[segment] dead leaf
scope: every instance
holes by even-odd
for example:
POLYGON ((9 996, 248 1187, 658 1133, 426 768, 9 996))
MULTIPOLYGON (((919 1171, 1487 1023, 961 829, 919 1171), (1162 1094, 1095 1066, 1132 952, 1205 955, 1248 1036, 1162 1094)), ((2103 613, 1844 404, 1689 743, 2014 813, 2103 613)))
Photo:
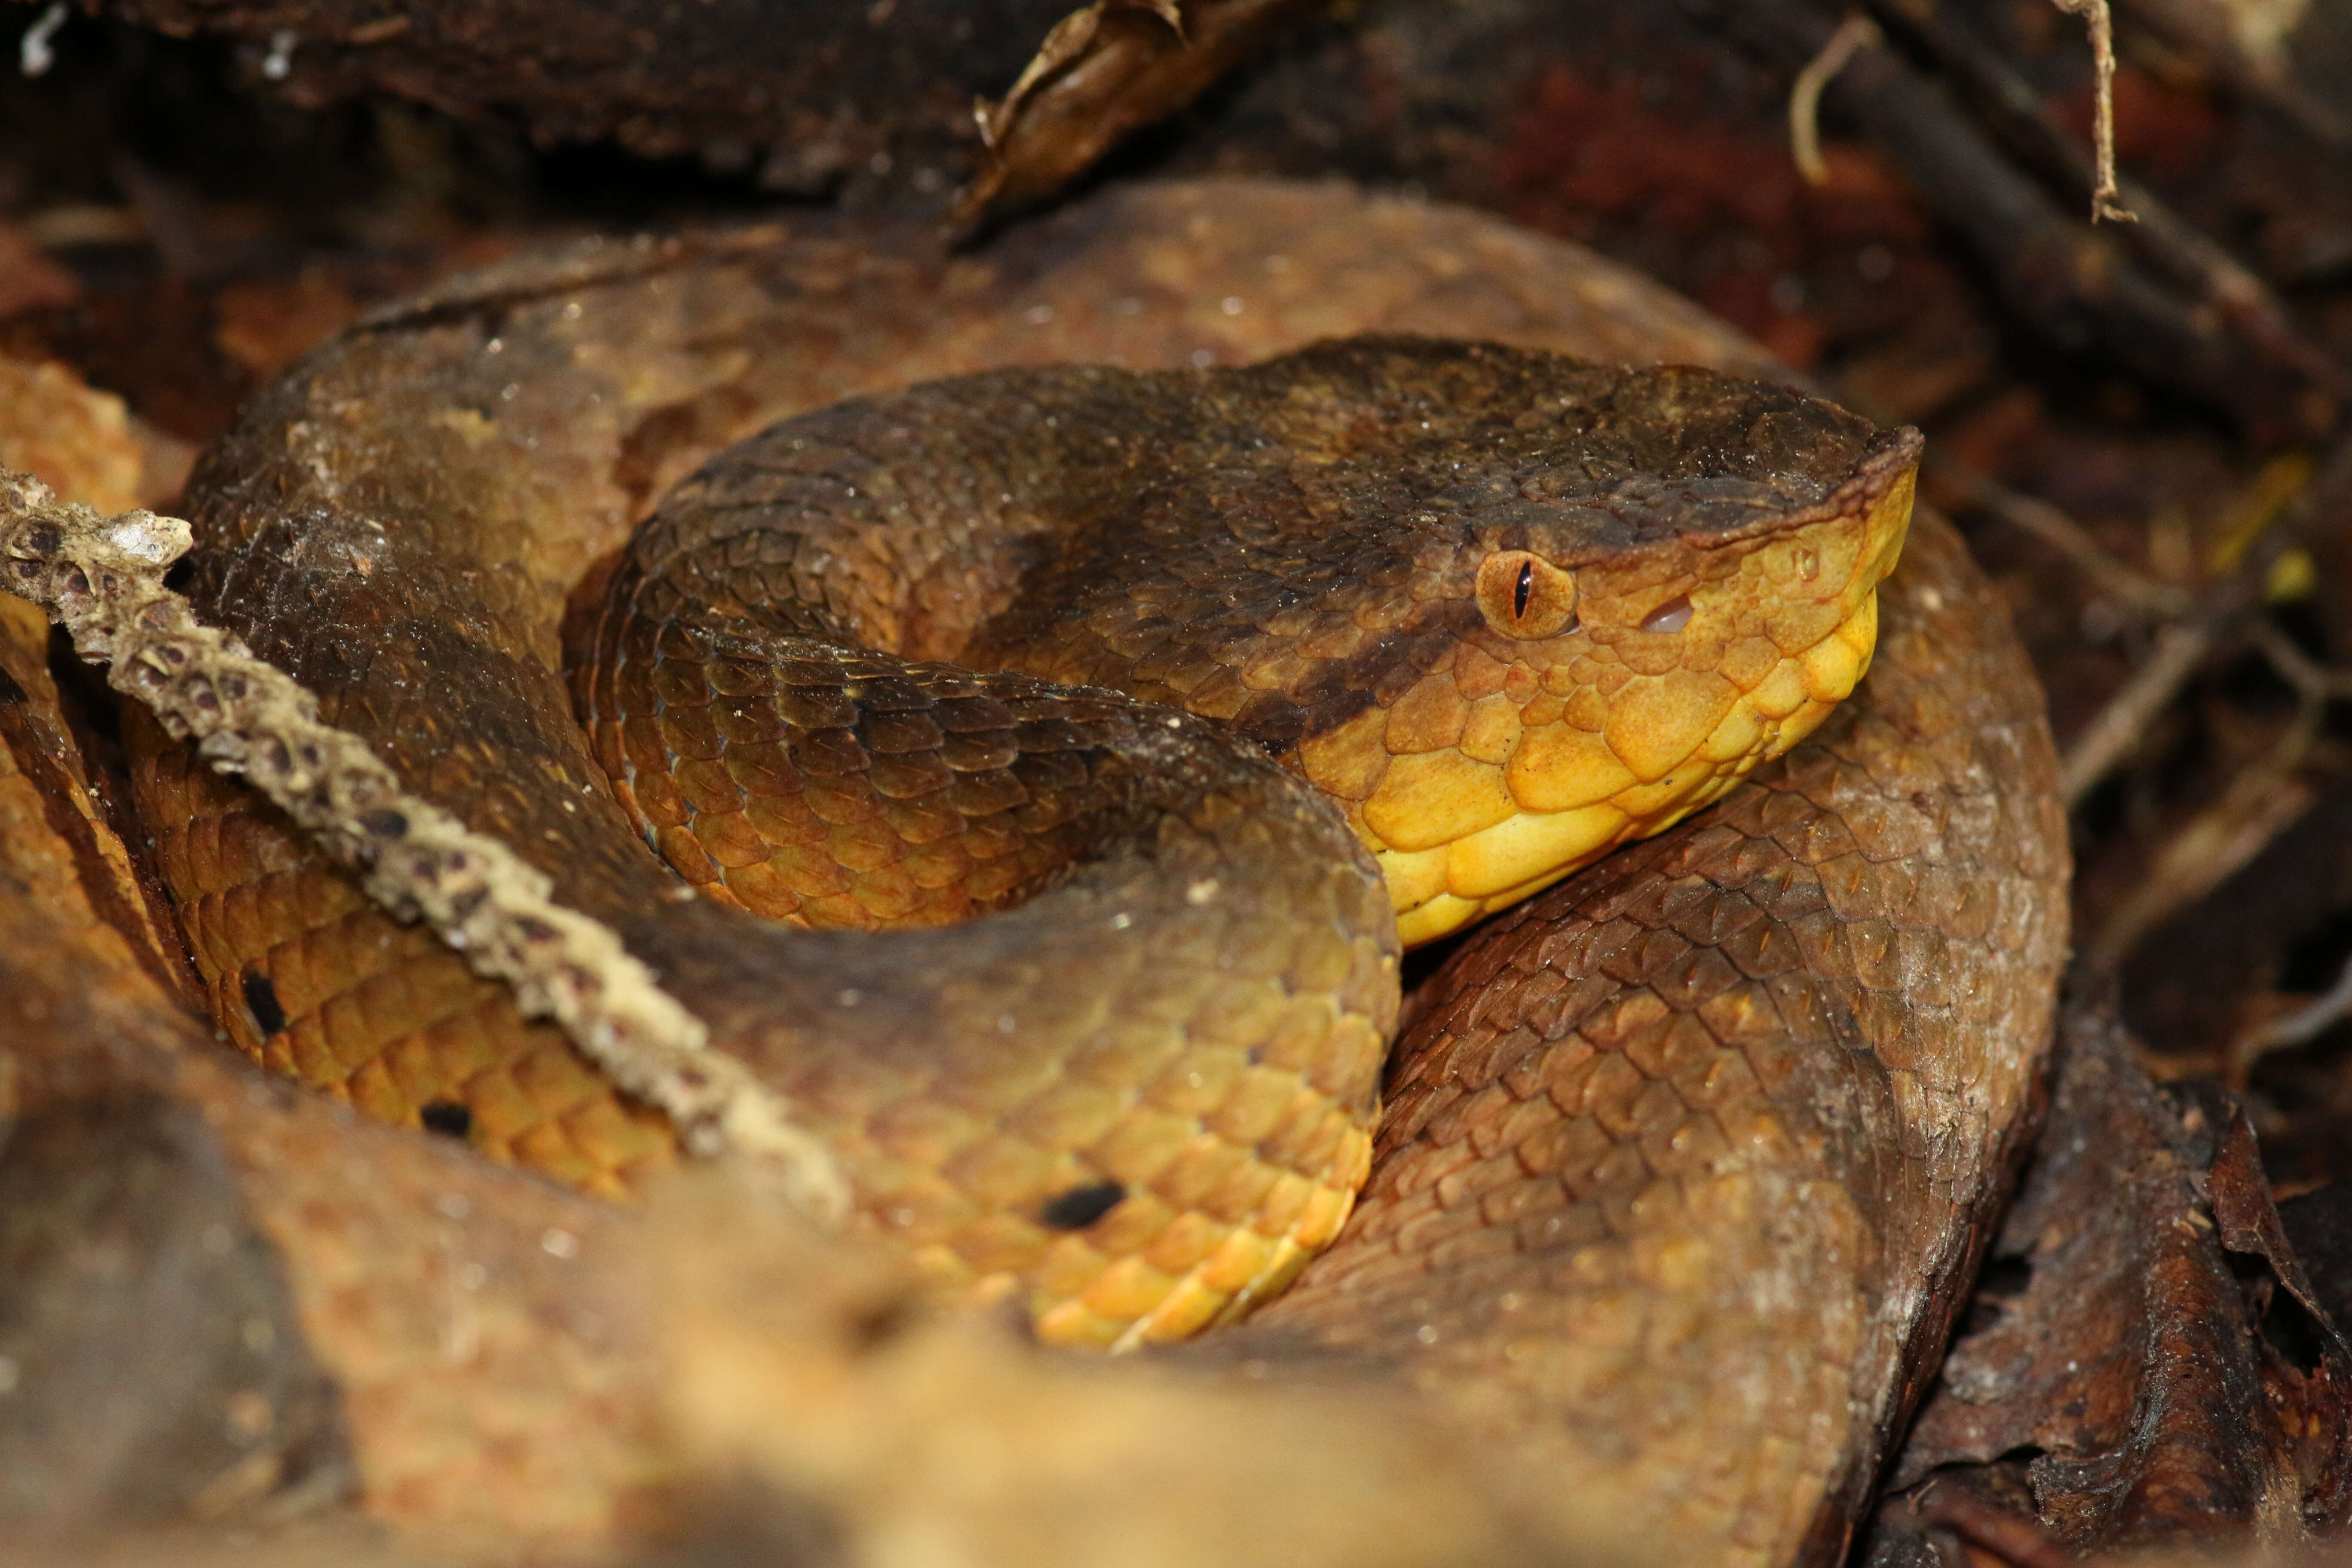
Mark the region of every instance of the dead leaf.
POLYGON ((1234 62, 1249 54, 1289 20, 1314 8, 1315 0, 1099 0, 1065 16, 1051 28, 1021 74, 1001 99, 976 103, 975 116, 987 155, 957 215, 962 222, 1041 198, 1086 169, 1127 133, 1179 110, 1234 62))
POLYGON ((79 286, 73 275, 53 259, 22 229, 13 225, 0 224, 0 318, 28 310, 70 306, 79 298, 79 286))
POLYGON ((260 379, 272 374, 356 318, 361 308, 343 280, 328 272, 313 269, 291 278, 241 281, 225 286, 214 299, 215 343, 225 354, 260 379))
POLYGON ((36 474, 66 499, 88 502, 102 513, 120 512, 142 504, 144 457, 121 398, 89 387, 71 369, 54 362, 33 363, 0 356, 0 463, 36 474))
POLYGON ((1175 0, 1101 0, 1061 18, 1049 32, 1010 90, 993 104, 982 100, 975 106, 975 115, 984 146, 994 150, 1010 123, 1042 84, 1068 66, 1083 58, 1098 34, 1104 13, 1112 10, 1148 10, 1166 23, 1180 44, 1184 40, 1183 19, 1175 0))
POLYGON ((2312 1289, 2282 1230, 2246 1120, 2218 1089, 2168 1097, 2134 1065, 2129 1040, 2105 1017, 2078 1007, 2067 1018, 2067 1040, 2049 1127, 1979 1284, 1969 1317, 1895 1471, 1895 1498, 1881 1509, 1868 1561, 1880 1565, 1937 1560, 1917 1554, 1939 1530, 1999 1560, 2032 1562, 2035 1541, 2074 1552, 2246 1535, 2283 1545, 2344 1520, 2352 1411, 2345 1394, 2352 1356, 2312 1289))

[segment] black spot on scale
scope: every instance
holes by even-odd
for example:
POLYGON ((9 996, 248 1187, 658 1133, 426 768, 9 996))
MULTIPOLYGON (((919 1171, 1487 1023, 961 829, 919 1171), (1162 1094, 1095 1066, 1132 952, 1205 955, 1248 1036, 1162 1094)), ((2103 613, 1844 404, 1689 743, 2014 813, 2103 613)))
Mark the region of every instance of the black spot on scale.
POLYGON ((462 1140, 468 1137, 473 1121, 473 1114, 469 1107, 460 1102, 450 1100, 435 1100, 425 1104, 420 1110, 420 1121, 427 1131, 462 1140))
POLYGON ((265 1036, 277 1035, 287 1027, 288 1018, 269 977, 257 967, 247 967, 241 975, 241 990, 244 1001, 256 1025, 265 1036))
POLYGON ((1051 1229, 1071 1231, 1084 1228, 1104 1216, 1126 1197, 1126 1188, 1118 1181, 1107 1181, 1068 1190, 1045 1203, 1039 1213, 1040 1222, 1051 1229))

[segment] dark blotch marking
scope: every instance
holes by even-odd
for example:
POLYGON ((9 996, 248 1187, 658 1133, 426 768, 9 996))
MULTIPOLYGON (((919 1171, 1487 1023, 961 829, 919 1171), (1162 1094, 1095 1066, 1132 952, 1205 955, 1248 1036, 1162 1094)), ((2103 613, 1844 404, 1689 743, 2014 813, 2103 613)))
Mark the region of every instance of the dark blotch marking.
POLYGON ((425 1131, 462 1140, 468 1137, 473 1121, 473 1114, 469 1107, 460 1102, 449 1100, 435 1100, 425 1105, 420 1111, 420 1120, 425 1131))
POLYGON ((248 967, 242 973, 241 989, 244 1001, 256 1024, 265 1035, 277 1035, 287 1027, 288 1018, 269 977, 257 968, 248 967))
POLYGON ((1126 1187, 1117 1181, 1107 1181, 1072 1189, 1048 1201, 1039 1213, 1040 1222, 1050 1228, 1067 1231, 1081 1229, 1101 1218, 1126 1197, 1126 1187))
POLYGON ((359 819, 361 826, 373 837, 383 838, 399 838, 404 837, 408 828, 408 820, 403 813, 388 809, 383 809, 363 814, 359 819))

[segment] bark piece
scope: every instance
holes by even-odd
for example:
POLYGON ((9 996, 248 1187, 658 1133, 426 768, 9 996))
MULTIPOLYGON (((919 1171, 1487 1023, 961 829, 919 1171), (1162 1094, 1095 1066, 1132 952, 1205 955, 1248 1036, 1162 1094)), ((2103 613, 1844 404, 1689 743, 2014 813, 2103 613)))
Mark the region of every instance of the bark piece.
POLYGON ((2219 1095, 2168 1099, 2132 1066, 2126 1038, 2110 1022, 2078 1008, 2072 1016, 2049 1127, 1972 1304, 1975 1327, 1959 1339, 1895 1469, 1898 1496, 1883 1508, 1872 1563, 1915 1563, 1926 1531, 1943 1526, 1974 1541, 2023 1525, 2076 1552, 2242 1534, 2288 1545, 2343 1522, 2352 1413, 2344 1388, 2352 1358, 2287 1247, 2242 1116, 2219 1095))
POLYGON ((121 398, 90 388, 67 366, 52 362, 35 363, 0 354, 0 463, 33 472, 69 499, 86 501, 105 513, 125 510, 176 490, 194 453, 165 437, 166 451, 131 419, 121 398))
POLYGON ((1030 199, 1081 169, 1126 132, 1178 108, 1314 0, 1184 0, 1181 38, 1167 19, 1178 0, 1118 0, 1069 14, 1068 0, 638 0, 589 5, 556 0, 108 0, 109 13, 171 33, 222 32, 242 40, 246 67, 306 106, 366 94, 412 97, 457 113, 519 121, 541 142, 614 139, 646 156, 697 154, 719 169, 759 168, 763 184, 811 194, 841 188, 941 191, 966 179, 982 141, 971 121, 974 100, 1003 93, 983 199, 1030 199))

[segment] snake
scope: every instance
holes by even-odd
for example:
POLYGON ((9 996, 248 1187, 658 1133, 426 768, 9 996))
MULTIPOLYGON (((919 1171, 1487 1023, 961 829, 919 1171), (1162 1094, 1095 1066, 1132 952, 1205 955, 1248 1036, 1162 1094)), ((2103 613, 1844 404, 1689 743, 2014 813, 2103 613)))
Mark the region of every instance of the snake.
MULTIPOLYGON (((1207 1342, 1231 1365, 1347 1355, 1391 1362, 1470 1422, 1527 1434, 1549 1470, 1631 1496, 1727 1561, 1828 1560, 1876 1450, 1867 1435, 1914 1394, 2022 1128, 2063 933, 2063 841, 2031 672, 1946 525, 1911 518, 1918 443, 1782 384, 1686 367, 1626 369, 1486 341, 1338 338, 1234 369, 1015 368, 873 392, 775 424, 685 477, 620 550, 593 551, 560 507, 465 505, 465 474, 404 468, 379 414, 333 392, 334 352, 293 372, 203 464, 190 492, 205 545, 188 590, 430 795, 542 864, 564 900, 609 923, 836 1151, 867 1229, 897 1238, 943 1289, 1016 1302, 1047 1342, 1129 1349, 1253 1318, 1207 1342), (1415 994, 1395 1056, 1402 953, 1499 910, 1415 994)), ((424 933, 394 923, 260 805, 151 731, 136 741, 139 802, 220 1027, 251 1057, 357 1107, 618 1196, 676 1160, 675 1135, 424 933)), ((476 284, 361 328, 353 343, 455 323, 503 386, 433 410, 446 449, 514 448, 503 404, 582 418, 642 367, 607 365, 582 318, 695 273, 664 253, 476 284)), ((731 407, 673 404, 638 432, 781 411, 744 395, 731 407)))

